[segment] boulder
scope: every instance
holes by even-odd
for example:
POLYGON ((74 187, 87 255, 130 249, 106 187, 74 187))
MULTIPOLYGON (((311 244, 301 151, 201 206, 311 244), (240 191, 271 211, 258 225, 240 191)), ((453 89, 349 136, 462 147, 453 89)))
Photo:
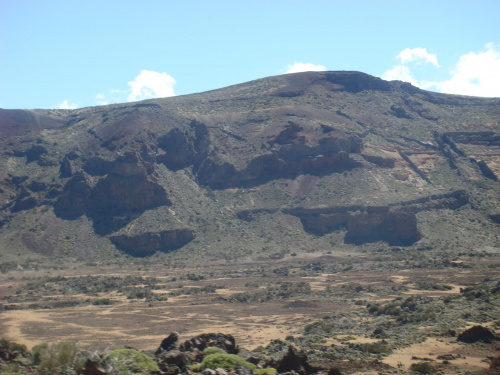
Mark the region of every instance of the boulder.
POLYGON ((172 332, 169 336, 162 340, 162 341, 159 347, 156 352, 157 355, 163 351, 167 351, 176 349, 178 345, 178 341, 179 335, 177 332, 172 332))
POLYGON ((470 328, 458 335, 457 340, 462 342, 469 343, 474 343, 479 342, 490 343, 494 341, 500 339, 494 332, 487 328, 480 325, 478 325, 470 328))
POLYGON ((94 361, 90 359, 87 359, 83 372, 84 375, 107 375, 108 373, 102 369, 99 362, 98 361, 94 361))
POLYGON ((164 352, 157 356, 158 361, 164 363, 171 365, 174 365, 182 369, 184 368, 191 363, 185 353, 182 352, 178 350, 169 350, 171 351, 164 352))
POLYGON ((231 335, 227 335, 220 333, 207 333, 194 337, 180 345, 180 351, 192 351, 195 349, 202 351, 208 347, 217 347, 222 349, 229 354, 238 354, 238 349, 234 337, 231 335))
POLYGON ((276 368, 279 373, 289 372, 293 371, 299 374, 303 375, 315 372, 313 367, 308 363, 308 359, 306 355, 298 352, 296 348, 292 345, 289 345, 287 352, 280 354, 274 358, 272 366, 276 368))

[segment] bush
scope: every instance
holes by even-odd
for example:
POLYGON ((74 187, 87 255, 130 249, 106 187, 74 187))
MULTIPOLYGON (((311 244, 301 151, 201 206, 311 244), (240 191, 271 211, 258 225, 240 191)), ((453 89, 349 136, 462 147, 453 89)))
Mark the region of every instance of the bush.
POLYGON ((418 363, 414 363, 410 366, 410 370, 423 374, 434 374, 438 371, 434 368, 430 362, 420 362, 418 363))
POLYGON ((79 354, 78 348, 76 344, 71 342, 62 342, 57 344, 47 345, 46 343, 38 345, 33 348, 33 355, 32 360, 34 364, 39 366, 37 371, 37 375, 51 375, 61 373, 69 373, 71 369, 81 372, 85 362, 85 358, 79 354))
POLYGON ((2 347, 6 348, 11 351, 18 351, 27 352, 27 347, 23 344, 19 344, 15 342, 10 341, 5 339, 0 339, 0 347, 2 347))
POLYGON ((382 342, 369 343, 361 344, 363 351, 365 351, 374 354, 390 354, 391 350, 385 342, 381 341, 382 342))
POLYGON ((208 347, 203 351, 205 355, 218 354, 227 354, 223 349, 216 347, 208 347))
POLYGON ((266 368, 253 370, 253 373, 257 375, 274 375, 278 374, 278 371, 274 368, 268 367, 270 368, 266 368))
POLYGON ((210 354, 205 357, 202 361, 200 365, 200 370, 222 368, 228 370, 234 370, 240 367, 243 367, 249 370, 256 370, 257 366, 253 364, 246 361, 242 358, 234 354, 210 354))
POLYGON ((116 371, 119 373, 123 373, 137 375, 147 375, 155 371, 159 371, 157 364, 148 356, 133 349, 117 349, 106 355, 103 359, 103 363, 108 373, 109 372, 116 371))

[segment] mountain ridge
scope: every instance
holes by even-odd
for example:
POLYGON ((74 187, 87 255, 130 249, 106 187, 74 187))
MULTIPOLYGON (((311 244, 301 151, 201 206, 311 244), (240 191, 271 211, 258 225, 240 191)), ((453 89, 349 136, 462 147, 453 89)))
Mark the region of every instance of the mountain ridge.
POLYGON ((356 71, 297 73, 260 79, 203 93, 73 110, 0 110, 0 143, 2 147, 0 179, 0 235, 4 259, 14 259, 17 252, 27 257, 66 256, 80 259, 120 257, 123 252, 135 256, 157 256, 197 259, 240 258, 260 256, 283 256, 295 251, 357 249, 376 246, 409 246, 442 250, 450 246, 498 247, 498 176, 500 172, 499 134, 500 99, 467 97, 428 92, 399 81, 388 82, 356 71), (448 245, 433 232, 436 227, 451 232, 448 245), (426 207, 404 208, 407 203, 416 200, 426 207))

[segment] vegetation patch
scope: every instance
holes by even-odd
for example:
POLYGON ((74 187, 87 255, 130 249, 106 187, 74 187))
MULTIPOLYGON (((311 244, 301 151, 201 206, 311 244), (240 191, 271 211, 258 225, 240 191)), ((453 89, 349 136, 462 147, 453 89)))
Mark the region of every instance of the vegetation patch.
POLYGON ((133 349, 117 349, 106 355, 103 359, 103 363, 109 372, 116 371, 119 373, 123 373, 137 375, 147 375, 155 371, 159 371, 157 364, 150 357, 145 354, 133 349))

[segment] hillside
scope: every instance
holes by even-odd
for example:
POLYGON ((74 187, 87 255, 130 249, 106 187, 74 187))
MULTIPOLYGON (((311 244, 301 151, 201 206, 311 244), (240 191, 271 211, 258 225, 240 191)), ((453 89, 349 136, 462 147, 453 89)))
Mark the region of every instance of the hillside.
POLYGON ((113 261, 127 255, 196 263, 205 261, 276 258, 296 253, 369 251, 397 247, 441 253, 468 251, 498 252, 500 152, 500 100, 431 93, 397 81, 389 82, 358 72, 308 72, 271 77, 200 94, 73 110, 0 110, 0 263, 18 262, 24 268, 35 262, 56 262, 66 259, 113 261))

